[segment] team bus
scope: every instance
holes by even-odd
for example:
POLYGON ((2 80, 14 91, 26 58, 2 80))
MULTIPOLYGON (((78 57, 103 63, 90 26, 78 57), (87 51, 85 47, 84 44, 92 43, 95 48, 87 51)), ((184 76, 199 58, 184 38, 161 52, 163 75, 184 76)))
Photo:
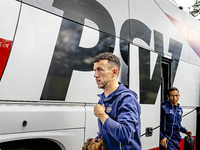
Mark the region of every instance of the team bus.
MULTIPOLYGON (((101 52, 110 52, 116 54, 121 60, 121 72, 118 80, 138 94, 141 108, 141 141, 143 150, 158 150, 160 141, 159 137, 160 131, 160 105, 166 98, 166 92, 169 87, 176 86, 180 91, 180 103, 184 112, 182 120, 182 125, 192 132, 195 139, 195 149, 200 149, 200 119, 199 115, 200 99, 200 22, 185 12, 176 4, 172 1, 166 0, 0 0, 0 150, 7 150, 80 150, 87 138, 96 137, 98 132, 97 119, 93 113, 93 108, 99 99, 97 95, 103 92, 95 83, 93 68, 93 58, 101 52)), ((180 144, 183 150, 185 134, 181 134, 183 139, 180 144)))

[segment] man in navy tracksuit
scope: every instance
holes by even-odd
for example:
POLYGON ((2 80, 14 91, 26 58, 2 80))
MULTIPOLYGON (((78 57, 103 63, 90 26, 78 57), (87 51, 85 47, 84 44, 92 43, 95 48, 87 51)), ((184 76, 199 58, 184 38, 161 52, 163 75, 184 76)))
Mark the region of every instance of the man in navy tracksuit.
POLYGON ((178 102, 180 96, 179 91, 177 88, 173 87, 168 90, 168 93, 167 97, 168 99, 161 103, 161 118, 160 135, 160 139, 161 149, 174 150, 178 150, 180 149, 179 144, 182 138, 180 134, 180 132, 185 133, 191 136, 192 136, 192 132, 185 129, 181 124, 183 111, 178 102))
POLYGON ((116 150, 120 148, 121 146, 121 150, 139 150, 141 149, 140 136, 140 107, 137 100, 137 94, 132 91, 128 89, 122 84, 120 84, 117 89, 117 90, 110 94, 109 96, 105 98, 105 94, 104 93, 100 95, 99 95, 101 99, 100 98, 99 104, 102 105, 104 104, 106 112, 109 117, 105 120, 104 124, 103 125, 100 119, 98 121, 99 129, 99 133, 104 139, 109 150, 116 150))
POLYGON ((140 133, 140 115, 141 111, 140 106, 137 100, 137 94, 129 89, 128 89, 122 84, 119 85, 118 81, 118 77, 120 68, 120 62, 118 57, 111 53, 102 53, 95 58, 94 63, 94 76, 99 89, 100 87, 104 91, 100 96, 99 94, 100 99, 98 104, 94 108, 94 113, 97 118, 98 116, 99 133, 104 139, 104 143, 106 147, 106 150, 141 150, 140 133))

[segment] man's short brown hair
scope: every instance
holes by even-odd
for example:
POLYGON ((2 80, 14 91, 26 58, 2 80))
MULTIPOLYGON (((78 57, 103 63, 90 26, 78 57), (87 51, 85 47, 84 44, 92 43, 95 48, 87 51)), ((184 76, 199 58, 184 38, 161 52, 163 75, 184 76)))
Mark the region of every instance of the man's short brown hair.
POLYGON ((119 73, 121 64, 120 63, 120 59, 115 55, 109 52, 104 52, 106 53, 102 53, 96 56, 94 60, 94 63, 99 62, 102 60, 108 60, 109 63, 112 68, 116 67, 118 69, 118 73, 119 73))

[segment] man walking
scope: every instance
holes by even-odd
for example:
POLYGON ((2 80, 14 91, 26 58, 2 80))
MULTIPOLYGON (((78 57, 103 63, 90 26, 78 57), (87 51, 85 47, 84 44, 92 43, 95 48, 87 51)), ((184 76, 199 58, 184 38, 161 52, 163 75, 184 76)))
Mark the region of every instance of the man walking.
POLYGON ((119 58, 115 55, 111 53, 103 53, 99 55, 94 59, 94 76, 99 89, 100 88, 103 89, 103 93, 99 95, 100 99, 98 103, 94 108, 94 113, 96 117, 98 117, 99 134, 104 138, 106 150, 141 150, 140 131, 140 117, 141 109, 137 99, 138 98, 136 93, 127 88, 122 84, 118 84, 118 77, 120 69, 120 62, 119 58))
POLYGON ((192 136, 192 132, 185 129, 181 124, 183 111, 178 102, 180 96, 179 91, 177 88, 173 87, 168 90, 168 93, 167 97, 168 99, 161 103, 161 118, 160 135, 160 139, 161 149, 174 150, 178 150, 180 149, 179 144, 182 138, 181 137, 180 132, 188 134, 190 136, 192 136))

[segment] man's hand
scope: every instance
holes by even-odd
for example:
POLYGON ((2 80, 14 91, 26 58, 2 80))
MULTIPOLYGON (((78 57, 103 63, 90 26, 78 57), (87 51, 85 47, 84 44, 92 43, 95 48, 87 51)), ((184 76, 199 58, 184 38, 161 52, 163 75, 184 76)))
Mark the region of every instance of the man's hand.
POLYGON ((168 139, 166 137, 160 141, 160 143, 163 147, 167 148, 167 143, 168 139))
POLYGON ((100 104, 96 104, 96 106, 94 108, 94 113, 97 118, 99 115, 103 115, 106 114, 105 111, 105 106, 103 105, 101 106, 100 104))
POLYGON ((96 106, 94 108, 94 112, 95 116, 99 118, 101 121, 103 125, 105 121, 109 116, 105 113, 105 106, 104 105, 96 104, 96 106))
POLYGON ((192 132, 190 131, 188 131, 185 133, 191 137, 192 136, 192 132))

